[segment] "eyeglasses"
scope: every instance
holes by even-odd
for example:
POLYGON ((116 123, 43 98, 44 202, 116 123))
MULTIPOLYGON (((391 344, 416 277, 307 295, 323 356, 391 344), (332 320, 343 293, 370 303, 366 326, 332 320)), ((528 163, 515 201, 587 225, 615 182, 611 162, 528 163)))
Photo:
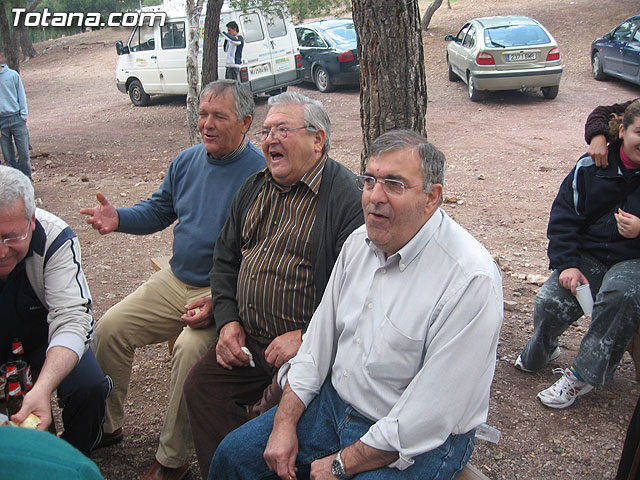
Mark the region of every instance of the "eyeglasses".
POLYGON ((356 175, 356 182, 359 189, 365 191, 372 191, 375 187, 376 183, 380 183, 382 186, 386 194, 399 196, 403 194, 405 190, 417 187, 422 185, 407 186, 403 181, 392 179, 376 179, 375 177, 368 175, 356 175))
POLYGON ((1 243, 7 246, 14 246, 19 244, 23 241, 27 239, 31 225, 31 219, 29 219, 29 221, 28 226, 24 235, 20 236, 14 236, 2 238, 1 243))
POLYGON ((315 132, 315 127, 309 126, 305 126, 293 128, 289 128, 278 126, 279 127, 263 128, 259 133, 258 131, 257 135, 262 141, 266 141, 270 134, 274 140, 279 140, 286 139, 289 132, 298 130, 303 129, 309 129, 315 132))

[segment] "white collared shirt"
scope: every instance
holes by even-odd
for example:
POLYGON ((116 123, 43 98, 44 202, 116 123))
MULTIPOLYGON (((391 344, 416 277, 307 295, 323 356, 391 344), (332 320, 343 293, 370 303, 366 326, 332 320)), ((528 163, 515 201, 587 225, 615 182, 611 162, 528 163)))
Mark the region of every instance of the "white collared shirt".
POLYGON ((450 434, 465 433, 487 420, 490 387, 495 367, 496 350, 503 313, 501 271, 484 247, 442 210, 437 210, 422 228, 403 248, 388 258, 367 237, 366 226, 360 227, 348 238, 336 263, 321 303, 313 316, 299 352, 280 373, 282 384, 286 373, 291 388, 306 406, 318 393, 328 373, 339 396, 358 411, 376 422, 360 440, 369 446, 382 450, 399 452, 400 458, 390 466, 403 470, 413 464, 412 457, 439 447, 450 434))

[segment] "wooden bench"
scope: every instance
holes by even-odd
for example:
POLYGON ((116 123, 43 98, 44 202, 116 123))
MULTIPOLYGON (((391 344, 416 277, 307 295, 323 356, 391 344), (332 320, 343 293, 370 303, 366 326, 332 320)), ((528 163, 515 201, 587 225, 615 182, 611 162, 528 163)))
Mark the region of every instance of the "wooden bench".
POLYGON ((486 476, 477 468, 470 463, 468 463, 458 478, 458 480, 491 480, 486 476))
POLYGON ((634 335, 627 348, 627 350, 630 354, 632 358, 635 368, 635 377, 636 381, 640 381, 640 329, 634 335))

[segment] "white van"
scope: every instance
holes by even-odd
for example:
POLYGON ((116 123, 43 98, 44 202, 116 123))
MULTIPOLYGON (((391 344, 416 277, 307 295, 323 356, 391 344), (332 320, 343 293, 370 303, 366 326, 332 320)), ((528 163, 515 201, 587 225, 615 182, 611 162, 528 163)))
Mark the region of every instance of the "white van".
MULTIPOLYGON (((187 94, 186 64, 187 46, 186 41, 187 19, 184 11, 166 10, 162 7, 145 7, 142 11, 164 11, 167 17, 162 27, 157 20, 153 26, 134 27, 126 45, 119 41, 115 44, 119 57, 116 68, 116 87, 123 93, 128 93, 133 105, 147 106, 151 95, 164 94, 187 94)), ((240 70, 240 81, 248 84, 254 94, 264 93, 273 94, 285 91, 287 86, 302 83, 303 71, 295 30, 288 12, 266 13, 256 10, 243 11, 234 9, 224 0, 220 18, 220 29, 226 32, 226 24, 233 19, 238 25, 245 42, 242 54, 242 66, 240 70)), ((223 49, 223 35, 218 38, 218 78, 225 78, 226 55, 223 49)), ((205 10, 200 18, 200 48, 198 62, 200 73, 202 64, 202 46, 204 34, 205 10)))

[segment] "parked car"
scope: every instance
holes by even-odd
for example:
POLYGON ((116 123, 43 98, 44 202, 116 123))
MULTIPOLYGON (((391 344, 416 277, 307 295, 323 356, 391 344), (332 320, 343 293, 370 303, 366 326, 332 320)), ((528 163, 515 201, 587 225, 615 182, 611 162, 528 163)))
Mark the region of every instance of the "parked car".
POLYGON ((605 80, 608 75, 620 78, 636 84, 640 85, 640 14, 626 20, 609 32, 593 41, 590 52, 593 77, 597 80, 605 80))
POLYGON ((466 23, 455 36, 447 35, 444 39, 450 42, 447 47, 448 80, 455 81, 461 79, 468 84, 468 95, 473 102, 482 99, 484 91, 515 90, 526 88, 541 88, 543 96, 550 100, 557 96, 563 68, 557 43, 548 30, 536 20, 523 16, 496 16, 474 19, 466 23))
POLYGON ((322 92, 329 92, 333 90, 335 85, 358 85, 360 68, 357 55, 357 40, 354 25, 351 19, 342 18, 314 21, 301 24, 295 27, 297 37, 304 70, 303 81, 314 82, 318 90, 322 92))

